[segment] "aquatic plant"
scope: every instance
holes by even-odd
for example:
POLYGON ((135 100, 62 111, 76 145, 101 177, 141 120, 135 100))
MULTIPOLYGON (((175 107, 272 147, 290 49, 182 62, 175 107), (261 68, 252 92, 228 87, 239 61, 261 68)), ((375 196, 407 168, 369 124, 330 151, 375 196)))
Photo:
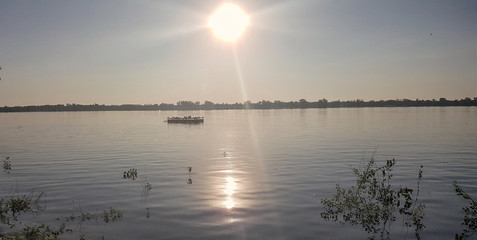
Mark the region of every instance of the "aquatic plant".
POLYGON ((40 201, 43 195, 43 192, 35 196, 33 192, 27 195, 13 195, 6 199, 4 198, 0 199, 0 222, 7 225, 11 228, 17 224, 18 218, 19 215, 26 212, 36 212, 43 209, 39 204, 40 201))
MULTIPOLYGON (((0 199, 0 239, 13 240, 34 240, 59 239, 59 236, 67 232, 72 232, 73 228, 68 228, 68 223, 76 221, 80 224, 86 221, 95 220, 101 220, 106 223, 116 221, 123 217, 123 212, 112 207, 97 213, 83 212, 80 206, 77 208, 79 213, 74 213, 66 217, 57 217, 58 224, 49 225, 42 223, 30 225, 24 222, 20 215, 27 213, 38 213, 46 208, 39 205, 44 195, 44 192, 38 193, 32 192, 28 194, 18 194, 18 190, 15 190, 15 193, 10 196, 5 196, 0 199), (3 232, 5 226, 9 228, 9 232, 3 232)), ((137 169, 132 168, 123 176, 134 180, 137 176, 137 169)), ((3 162, 4 171, 11 171, 11 166, 10 157, 6 157, 3 162)), ((82 234, 79 239, 85 239, 86 235, 82 234)), ((150 184, 148 184, 150 189, 150 184)))
POLYGON ((58 228, 55 228, 45 224, 39 224, 41 225, 27 226, 23 229, 22 235, 23 235, 25 239, 29 240, 46 239, 57 239, 60 235, 64 233, 65 229, 65 224, 60 225, 58 228))
POLYGON ((123 217, 123 216, 122 212, 118 210, 111 207, 110 208, 109 210, 103 210, 103 221, 107 223, 111 221, 115 221, 123 217))
POLYGON ((23 224, 19 217, 21 213, 36 212, 44 209, 38 204, 43 195, 43 192, 37 195, 31 194, 27 195, 13 196, 6 199, 0 199, 0 222, 6 225, 13 230, 12 232, 7 234, 0 231, 0 239, 19 240, 57 239, 66 232, 71 232, 74 230, 68 227, 68 222, 77 222, 80 226, 84 221, 96 220, 94 221, 101 220, 106 223, 115 221, 123 217, 122 211, 115 209, 111 207, 107 210, 97 213, 83 212, 80 206, 77 208, 78 212, 63 218, 56 218, 56 220, 63 220, 57 225, 48 225, 43 223, 30 226, 25 224, 22 229, 18 229, 18 225, 23 224))
POLYGON ((128 171, 124 171, 123 174, 123 178, 126 179, 130 179, 135 180, 137 178, 138 174, 138 173, 137 169, 133 168, 129 169, 128 171))
POLYGON ((192 180, 190 176, 191 170, 192 172, 192 167, 188 166, 190 167, 187 167, 188 172, 189 176, 187 182, 187 184, 192 184, 192 180))
MULTIPOLYGON (((34 213, 44 209, 39 203, 44 194, 43 192, 37 195, 32 192, 31 194, 17 195, 13 195, 8 198, 0 199, 0 223, 7 225, 11 229, 22 223, 19 218, 22 213, 32 212, 34 213)), ((66 225, 63 223, 57 227, 53 227, 49 225, 43 224, 35 225, 31 226, 25 225, 23 229, 9 234, 4 234, 0 232, 0 239, 24 239, 28 240, 47 239, 57 239, 59 235, 63 234, 66 229, 66 225)))
POLYGON ((410 188, 401 186, 395 187, 391 184, 392 174, 392 169, 395 164, 395 159, 385 161, 386 165, 378 167, 372 157, 370 161, 365 167, 363 171, 353 167, 353 171, 357 178, 356 185, 347 190, 340 187, 339 183, 336 186, 336 192, 331 199, 323 198, 321 202, 326 210, 321 213, 321 217, 327 221, 338 221, 342 223, 349 223, 355 225, 361 225, 366 232, 372 234, 372 240, 378 232, 381 239, 390 239, 390 233, 388 229, 392 222, 396 221, 398 215, 402 216, 405 227, 414 227, 416 239, 420 239, 420 233, 425 227, 422 221, 424 214, 425 205, 418 203, 419 187, 422 176, 422 171, 423 167, 421 166, 418 173, 417 190, 415 195, 413 195, 414 190, 410 188))
POLYGON ((104 210, 100 213, 92 213, 83 211, 80 205, 77 206, 79 207, 75 207, 77 212, 78 213, 73 213, 66 217, 64 219, 65 222, 72 222, 76 221, 78 225, 82 225, 83 222, 94 220, 97 221, 101 219, 102 220, 106 223, 110 222, 111 221, 115 221, 123 217, 122 211, 118 210, 114 208, 110 207, 109 210, 104 210))
POLYGON ((6 173, 10 173, 10 171, 12 168, 11 161, 9 159, 11 158, 7 156, 5 160, 3 162, 3 168, 6 173))
POLYGON ((40 225, 25 226, 21 232, 15 232, 9 235, 4 235, 0 234, 0 239, 11 240, 48 240, 59 239, 59 236, 65 232, 65 225, 62 225, 57 228, 55 228, 45 224, 38 224, 40 225))
POLYGON ((477 230, 477 202, 474 201, 469 194, 468 194, 458 185, 456 181, 453 182, 454 190, 457 195, 470 202, 468 206, 462 208, 464 212, 464 222, 461 224, 467 227, 459 234, 455 234, 455 239, 458 240, 468 239, 472 237, 473 235, 477 230))

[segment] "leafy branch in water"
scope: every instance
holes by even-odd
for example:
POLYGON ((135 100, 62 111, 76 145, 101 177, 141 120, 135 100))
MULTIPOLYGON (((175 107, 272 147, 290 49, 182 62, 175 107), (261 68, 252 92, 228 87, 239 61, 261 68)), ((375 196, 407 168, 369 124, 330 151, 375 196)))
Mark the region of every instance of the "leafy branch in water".
POLYGON ((322 218, 328 221, 337 221, 341 223, 349 223, 355 225, 361 225, 364 230, 373 235, 371 238, 375 239, 375 234, 380 233, 380 239, 390 239, 390 233, 388 229, 392 222, 396 221, 398 214, 402 216, 405 226, 410 227, 414 227, 416 239, 420 239, 420 233, 425 227, 422 221, 424 214, 425 205, 418 203, 419 187, 422 176, 422 165, 419 170, 417 188, 416 194, 413 194, 414 190, 407 187, 392 187, 391 180, 393 176, 392 169, 395 164, 395 159, 385 161, 386 165, 377 167, 374 158, 371 158, 370 162, 365 166, 364 171, 353 167, 353 171, 357 178, 356 185, 347 190, 340 187, 339 183, 336 186, 336 192, 331 199, 323 198, 321 202, 326 210, 320 214, 322 218))
POLYGON ((461 224, 467 226, 467 228, 463 230, 464 231, 460 234, 456 234, 455 237, 456 240, 469 239, 477 230, 477 202, 476 202, 458 185, 456 181, 453 182, 454 189, 457 195, 470 202, 468 206, 462 208, 464 211, 464 222, 461 224))

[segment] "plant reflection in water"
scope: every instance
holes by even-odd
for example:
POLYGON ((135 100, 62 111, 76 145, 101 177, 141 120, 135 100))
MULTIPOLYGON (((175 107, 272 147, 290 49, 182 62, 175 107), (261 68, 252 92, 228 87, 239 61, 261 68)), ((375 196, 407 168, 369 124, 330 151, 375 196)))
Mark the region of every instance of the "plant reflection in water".
MULTIPOLYGON (((149 182, 147 178, 147 173, 146 175, 145 173, 144 178, 141 184, 142 185, 142 189, 141 198, 144 204, 144 205, 146 212, 146 218, 149 219, 150 217, 150 209, 148 206, 147 201, 149 196, 149 192, 152 188, 152 186, 149 182)), ((146 170, 145 171, 146 173, 146 170)))

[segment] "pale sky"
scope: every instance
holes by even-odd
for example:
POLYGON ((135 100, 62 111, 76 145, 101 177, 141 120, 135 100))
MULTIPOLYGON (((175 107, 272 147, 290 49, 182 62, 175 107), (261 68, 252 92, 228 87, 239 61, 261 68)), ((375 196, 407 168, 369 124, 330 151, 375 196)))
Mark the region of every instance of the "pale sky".
POLYGON ((43 0, 0 0, 0 106, 38 105, 75 103, 80 104, 138 104, 175 103, 181 100, 223 102, 232 103, 245 101, 276 100, 289 101, 304 98, 311 102, 324 98, 331 100, 428 99, 444 97, 451 99, 477 96, 477 0, 395 0, 391 1, 373 0, 251 0, 235 1, 250 17, 250 25, 235 43, 220 41, 207 27, 208 18, 223 1, 205 0, 43 0))

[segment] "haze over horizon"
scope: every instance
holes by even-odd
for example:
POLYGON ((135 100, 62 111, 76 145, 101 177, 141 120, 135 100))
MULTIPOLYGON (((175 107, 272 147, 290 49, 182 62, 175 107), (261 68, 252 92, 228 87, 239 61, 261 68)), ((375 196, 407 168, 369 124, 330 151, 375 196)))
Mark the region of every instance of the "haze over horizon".
POLYGON ((207 19, 223 1, 204 0, 200 1, 145 0, 141 1, 114 0, 98 1, 21 1, 5 0, 0 3, 0 106, 59 104, 64 103, 93 104, 141 104, 174 103, 181 100, 224 102, 228 103, 267 100, 295 101, 302 98, 312 101, 324 98, 331 100, 431 99, 477 97, 477 1, 410 1, 315 1, 311 0, 295 1, 247 0, 235 1, 250 17, 250 23, 242 36, 234 43, 220 41, 207 26, 207 19))

